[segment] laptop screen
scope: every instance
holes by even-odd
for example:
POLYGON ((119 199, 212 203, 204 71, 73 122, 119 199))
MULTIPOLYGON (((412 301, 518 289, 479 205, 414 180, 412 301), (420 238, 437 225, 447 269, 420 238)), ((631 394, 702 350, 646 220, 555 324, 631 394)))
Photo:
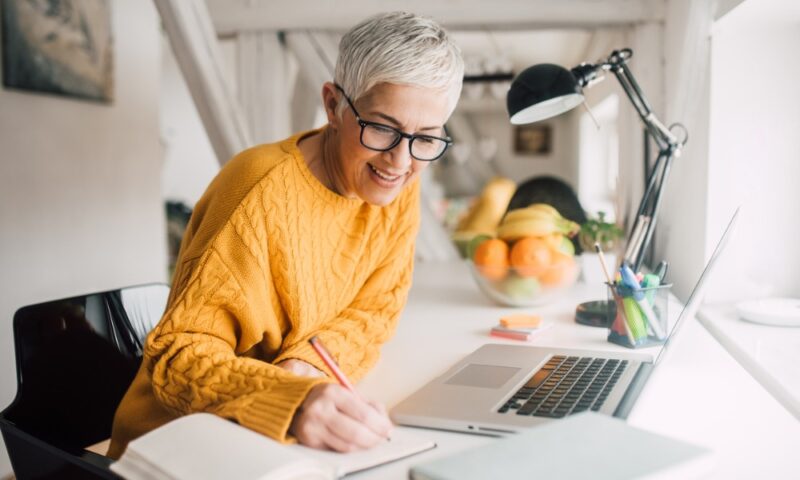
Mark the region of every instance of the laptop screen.
POLYGON ((658 363, 670 346, 679 330, 689 318, 693 318, 703 298, 705 286, 718 258, 721 256, 734 231, 739 212, 739 208, 737 208, 727 226, 721 238, 717 244, 711 257, 707 263, 675 324, 654 363, 658 363))

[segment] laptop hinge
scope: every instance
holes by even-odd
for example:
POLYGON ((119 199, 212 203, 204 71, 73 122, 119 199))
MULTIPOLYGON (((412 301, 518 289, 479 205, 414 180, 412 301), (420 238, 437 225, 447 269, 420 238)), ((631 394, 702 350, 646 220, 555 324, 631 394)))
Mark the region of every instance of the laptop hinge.
POLYGON ((654 365, 651 363, 642 363, 614 412, 613 416, 623 419, 627 418, 636 400, 640 394, 653 370, 654 365))

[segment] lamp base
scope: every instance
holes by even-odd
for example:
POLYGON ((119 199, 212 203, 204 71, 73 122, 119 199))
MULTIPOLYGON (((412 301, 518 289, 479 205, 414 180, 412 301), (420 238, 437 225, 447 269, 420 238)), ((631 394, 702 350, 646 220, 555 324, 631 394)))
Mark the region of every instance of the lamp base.
POLYGON ((576 323, 589 326, 605 328, 609 328, 613 320, 616 316, 616 306, 615 302, 606 300, 592 301, 581 303, 576 307, 575 318, 576 323))

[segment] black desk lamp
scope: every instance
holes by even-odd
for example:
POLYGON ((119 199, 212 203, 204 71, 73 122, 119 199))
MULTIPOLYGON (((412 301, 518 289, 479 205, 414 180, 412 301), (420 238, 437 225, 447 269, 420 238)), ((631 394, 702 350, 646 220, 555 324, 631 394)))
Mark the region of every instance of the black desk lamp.
POLYGON ((685 128, 680 124, 674 124, 669 127, 664 126, 656 117, 628 67, 626 62, 632 55, 632 49, 614 50, 606 59, 594 64, 583 63, 570 70, 554 64, 539 64, 522 71, 514 80, 507 95, 507 107, 511 124, 525 124, 535 122, 561 114, 581 104, 584 100, 583 89, 603 79, 603 73, 609 70, 614 73, 645 126, 646 130, 654 139, 659 149, 659 154, 647 179, 647 183, 628 242, 624 258, 638 271, 644 258, 644 254, 651 240, 661 200, 662 188, 669 172, 673 158, 679 156, 688 136, 685 128), (680 141, 672 131, 677 128, 683 131, 680 141))

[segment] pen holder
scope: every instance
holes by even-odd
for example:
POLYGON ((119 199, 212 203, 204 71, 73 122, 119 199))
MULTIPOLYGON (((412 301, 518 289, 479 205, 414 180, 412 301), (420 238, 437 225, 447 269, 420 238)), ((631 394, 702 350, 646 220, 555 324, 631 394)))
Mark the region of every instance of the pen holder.
POLYGON ((607 341, 630 348, 637 348, 661 344, 665 342, 669 333, 667 310, 671 283, 654 287, 641 288, 635 291, 628 287, 621 285, 608 285, 609 304, 608 321, 610 327, 607 341))

